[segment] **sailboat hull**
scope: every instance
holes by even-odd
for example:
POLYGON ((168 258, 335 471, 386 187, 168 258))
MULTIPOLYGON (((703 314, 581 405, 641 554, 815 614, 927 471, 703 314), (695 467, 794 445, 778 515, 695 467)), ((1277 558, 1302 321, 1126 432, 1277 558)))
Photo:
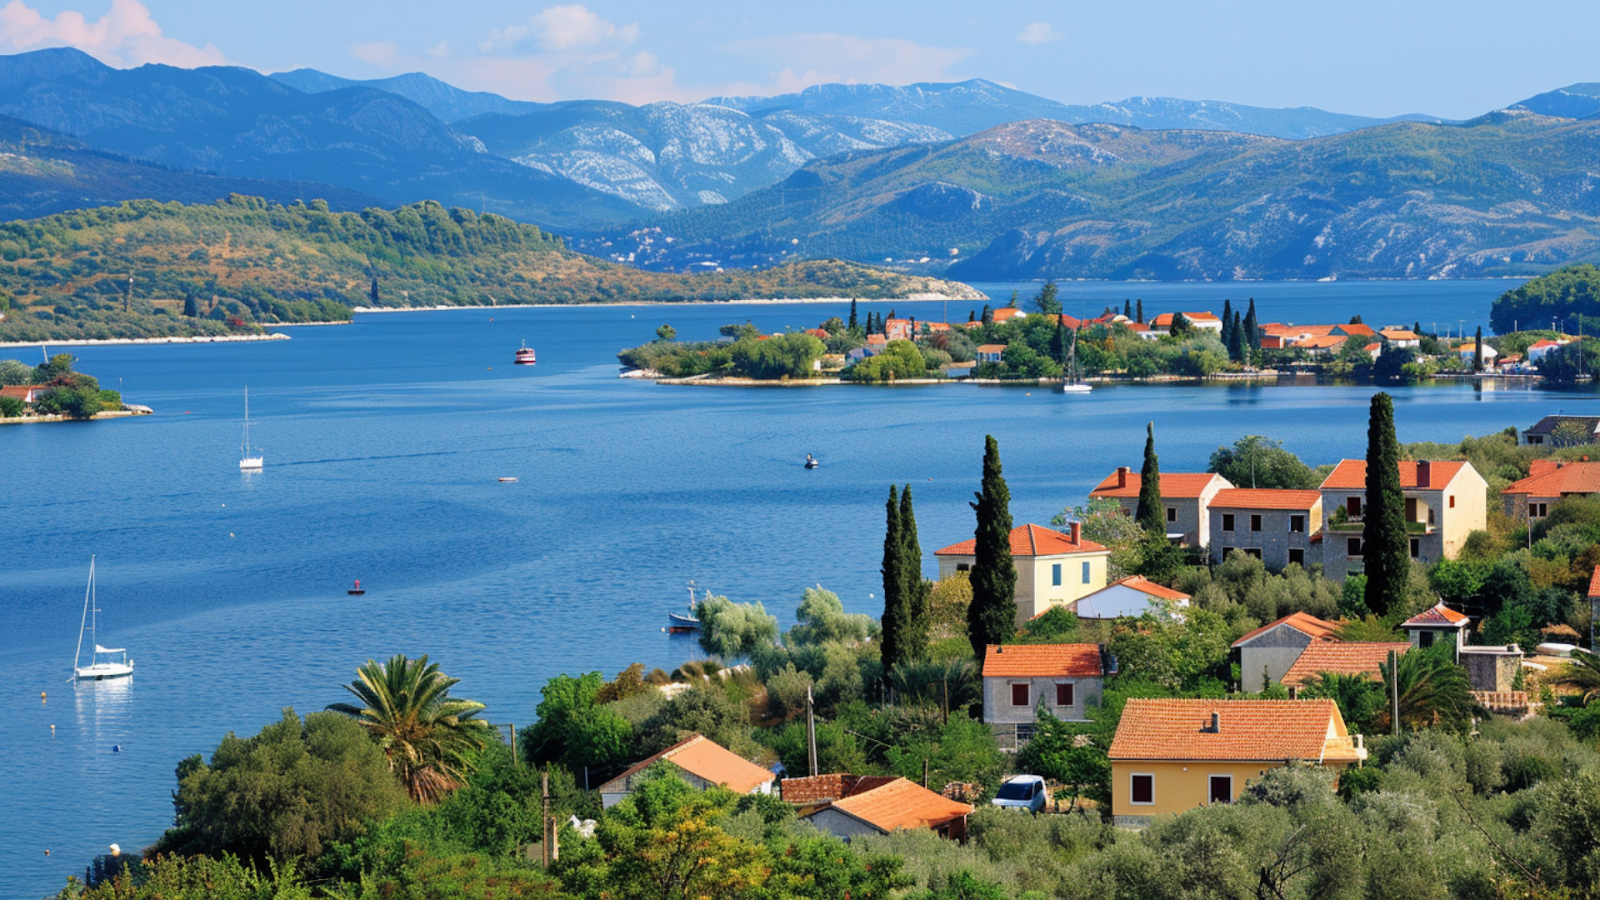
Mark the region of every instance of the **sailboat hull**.
POLYGON ((133 670, 132 664, 120 663, 99 663, 86 667, 78 667, 74 669, 77 680, 89 680, 98 681, 132 676, 133 670))
POLYGON ((263 457, 242 458, 239 465, 240 471, 258 471, 264 468, 263 457))

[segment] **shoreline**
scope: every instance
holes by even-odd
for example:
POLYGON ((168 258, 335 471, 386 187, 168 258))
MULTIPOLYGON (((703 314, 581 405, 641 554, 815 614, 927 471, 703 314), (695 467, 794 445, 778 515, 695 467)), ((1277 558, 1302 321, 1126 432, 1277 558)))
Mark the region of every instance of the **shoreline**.
POLYGON ((352 313, 393 313, 542 308, 637 308, 652 307, 761 305, 844 304, 852 302, 885 303, 910 302, 977 302, 980 298, 949 296, 938 294, 914 294, 902 297, 876 298, 838 296, 811 298, 762 298, 726 300, 636 301, 596 303, 534 303, 456 306, 452 305, 392 307, 352 307, 352 313))
POLYGON ((0 418, 0 425, 15 425, 78 421, 93 421, 105 419, 128 418, 153 414, 153 411, 128 410, 112 410, 99 412, 85 420, 77 420, 64 415, 24 416, 5 418, 0 418))
POLYGON ((219 343, 290 340, 290 336, 283 334, 266 334, 264 335, 239 335, 145 338, 81 339, 45 340, 21 342, 0 342, 0 349, 19 348, 27 348, 52 345, 58 346, 125 345, 150 344, 210 343, 219 343))
MULTIPOLYGON (((658 385, 683 386, 778 388, 841 385, 879 387, 938 385, 974 385, 987 387, 1038 388, 1057 390, 1066 382, 1063 378, 1017 379, 976 378, 971 377, 900 379, 889 382, 861 382, 843 379, 836 374, 809 378, 763 380, 743 377, 723 377, 695 376, 671 378, 649 370, 628 369, 617 374, 619 379, 650 381, 658 385)), ((1092 377, 1083 379, 1085 383, 1097 387, 1125 385, 1183 385, 1200 386, 1217 383, 1243 383, 1266 384, 1290 387, 1309 387, 1343 383, 1336 379, 1324 383, 1316 373, 1267 371, 1251 373, 1219 373, 1201 377, 1164 374, 1142 377, 1092 377)), ((1432 381, 1465 382, 1496 382, 1530 386, 1544 379, 1535 374, 1442 373, 1414 382, 1418 387, 1432 381)))

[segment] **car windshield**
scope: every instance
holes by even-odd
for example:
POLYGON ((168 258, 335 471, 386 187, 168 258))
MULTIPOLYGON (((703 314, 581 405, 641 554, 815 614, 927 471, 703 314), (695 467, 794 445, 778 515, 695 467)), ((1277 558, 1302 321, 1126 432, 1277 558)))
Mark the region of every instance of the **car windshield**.
POLYGON ((1030 800, 1033 794, 1033 782, 1019 783, 1013 783, 1002 784, 997 792, 996 799, 1005 800, 1030 800))

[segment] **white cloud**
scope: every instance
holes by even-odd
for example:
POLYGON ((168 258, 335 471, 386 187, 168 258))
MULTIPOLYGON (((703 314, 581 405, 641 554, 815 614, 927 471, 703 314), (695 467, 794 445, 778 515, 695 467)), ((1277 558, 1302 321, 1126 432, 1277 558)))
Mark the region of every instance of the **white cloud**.
POLYGON ((10 0, 0 11, 0 49, 16 52, 63 46, 77 48, 112 66, 127 67, 155 63, 184 67, 227 64, 227 58, 212 43, 200 48, 165 36, 145 5, 137 0, 111 0, 109 11, 91 23, 82 12, 70 10, 60 12, 53 20, 20 0, 10 0))
POLYGON ((487 52, 512 49, 532 37, 540 48, 547 51, 565 51, 584 50, 606 46, 625 46, 636 40, 640 34, 637 24, 618 26, 580 4, 573 4, 546 8, 528 18, 527 24, 518 24, 495 30, 480 46, 480 50, 487 52))
POLYGON ((1036 45, 1061 40, 1066 36, 1055 29, 1049 22, 1031 22, 1016 35, 1016 40, 1022 43, 1036 45))
POLYGON ((400 57, 399 47, 395 44, 390 42, 367 42, 350 44, 349 50, 352 56, 361 61, 377 67, 392 67, 400 57))
POLYGON ((802 33, 738 41, 725 45, 724 49, 734 54, 764 61, 779 67, 771 72, 773 86, 789 90, 825 82, 907 84, 915 82, 951 80, 950 68, 975 52, 964 48, 931 47, 896 38, 871 38, 839 33, 802 33))

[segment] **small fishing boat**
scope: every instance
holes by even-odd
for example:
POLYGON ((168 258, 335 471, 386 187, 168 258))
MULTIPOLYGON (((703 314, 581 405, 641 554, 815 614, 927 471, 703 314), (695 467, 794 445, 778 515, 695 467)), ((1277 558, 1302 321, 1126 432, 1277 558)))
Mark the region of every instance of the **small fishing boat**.
POLYGON ((497 480, 502 483, 513 483, 518 481, 518 477, 512 476, 507 477, 499 477, 497 480))
POLYGON ((514 363, 518 365, 531 365, 536 363, 536 354, 534 349, 527 347, 523 340, 521 348, 516 351, 514 359, 514 363))
POLYGON ((804 467, 807 469, 814 469, 819 467, 820 462, 814 458, 809 452, 806 456, 804 467))
MULTIPOLYGON (((669 620, 668 631, 672 633, 682 633, 696 631, 700 628, 700 620, 694 615, 695 609, 695 583, 691 581, 688 588, 690 597, 687 614, 673 612, 669 610, 667 614, 669 620)), ((708 589, 707 598, 711 596, 708 589)))
POLYGON ((366 591, 361 587, 361 583, 359 579, 356 579, 353 587, 347 590, 347 594, 350 595, 357 596, 364 595, 366 591))
POLYGON ((250 423, 248 417, 248 388, 245 388, 245 408, 243 428, 243 435, 239 467, 241 471, 259 471, 263 469, 264 463, 264 457, 259 448, 252 449, 250 442, 250 423))
POLYGON ((122 648, 106 648, 98 644, 97 623, 99 610, 95 582, 95 562, 92 556, 86 593, 83 620, 80 625, 80 634, 74 662, 74 679, 99 681, 132 676, 133 662, 127 658, 127 651, 122 648), (85 629, 89 634, 92 647, 91 660, 89 666, 78 666, 85 629))

